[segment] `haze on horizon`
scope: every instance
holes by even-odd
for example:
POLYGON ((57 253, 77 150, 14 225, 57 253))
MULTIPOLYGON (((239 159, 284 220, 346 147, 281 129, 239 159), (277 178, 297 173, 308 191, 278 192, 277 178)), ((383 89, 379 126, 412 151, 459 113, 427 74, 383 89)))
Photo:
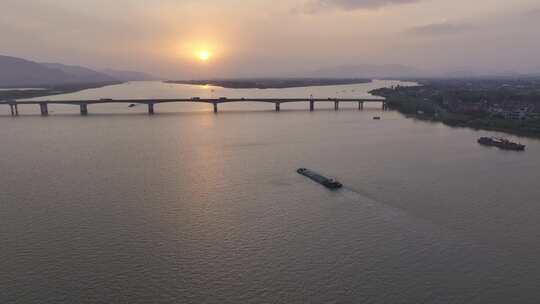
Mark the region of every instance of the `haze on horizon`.
POLYGON ((449 72, 462 69, 488 73, 496 71, 513 71, 523 73, 539 73, 540 69, 538 29, 540 25, 540 3, 536 0, 451 0, 208 0, 114 0, 3 0, 0 6, 2 17, 0 21, 0 54, 20 57, 42 62, 56 62, 100 68, 131 69, 169 78, 292 76, 306 75, 318 69, 346 65, 369 64, 402 64, 433 72, 449 72))

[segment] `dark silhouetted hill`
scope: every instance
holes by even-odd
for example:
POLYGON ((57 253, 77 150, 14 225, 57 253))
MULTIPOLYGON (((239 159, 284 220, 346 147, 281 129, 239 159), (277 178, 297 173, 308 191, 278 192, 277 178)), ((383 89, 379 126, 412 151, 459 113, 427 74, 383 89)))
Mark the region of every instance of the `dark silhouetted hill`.
POLYGON ((39 86, 49 84, 56 84, 65 83, 70 81, 70 76, 61 70, 47 67, 35 62, 13 57, 5 56, 0 56, 0 87, 28 87, 39 86))
POLYGON ((59 70, 70 76, 68 82, 71 83, 98 83, 105 82, 118 81, 119 79, 109 75, 92 70, 91 69, 79 66, 66 65, 57 63, 42 63, 40 64, 48 68, 59 70))
POLYGON ((150 75, 143 73, 131 71, 121 71, 110 69, 102 71, 97 71, 81 66, 67 65, 56 63, 39 63, 19 58, 8 56, 0 56, 0 88, 43 87, 47 87, 71 85, 79 85, 83 84, 88 85, 113 83, 129 81, 148 80, 156 80, 150 75))

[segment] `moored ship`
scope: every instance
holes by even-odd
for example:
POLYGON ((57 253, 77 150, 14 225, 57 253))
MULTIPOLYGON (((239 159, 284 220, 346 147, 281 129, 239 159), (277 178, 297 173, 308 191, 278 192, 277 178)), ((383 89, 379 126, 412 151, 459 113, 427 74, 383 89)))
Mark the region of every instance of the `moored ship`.
POLYGON ((512 142, 507 139, 494 137, 482 137, 478 139, 478 143, 485 146, 493 146, 504 150, 523 151, 524 151, 526 146, 521 144, 512 142))
POLYGON ((342 187, 343 186, 341 183, 334 179, 325 177, 319 174, 318 173, 305 168, 301 168, 297 170, 297 174, 298 173, 305 176, 322 185, 330 189, 338 189, 342 187))

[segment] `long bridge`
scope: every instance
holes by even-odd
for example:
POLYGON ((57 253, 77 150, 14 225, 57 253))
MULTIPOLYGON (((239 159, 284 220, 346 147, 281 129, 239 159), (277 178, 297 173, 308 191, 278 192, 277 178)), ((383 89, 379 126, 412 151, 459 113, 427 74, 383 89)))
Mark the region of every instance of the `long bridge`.
POLYGON ((318 98, 229 98, 223 97, 215 99, 207 99, 196 97, 191 98, 150 99, 110 99, 88 100, 43 100, 21 101, 8 101, 0 102, 0 104, 9 105, 11 116, 19 116, 19 106, 38 105, 42 116, 47 116, 49 113, 49 105, 71 105, 80 107, 80 114, 84 116, 88 114, 88 105, 120 103, 120 104, 139 105, 146 105, 148 108, 148 114, 153 115, 155 112, 155 105, 167 103, 205 103, 212 104, 214 113, 218 113, 218 104, 237 102, 254 102, 273 103, 275 106, 275 111, 280 111, 280 107, 282 103, 304 102, 308 102, 310 111, 315 111, 315 103, 334 103, 334 109, 338 111, 340 103, 358 103, 358 110, 363 110, 364 103, 375 102, 382 103, 382 109, 386 111, 387 107, 386 99, 364 98, 328 98, 324 99, 318 98))

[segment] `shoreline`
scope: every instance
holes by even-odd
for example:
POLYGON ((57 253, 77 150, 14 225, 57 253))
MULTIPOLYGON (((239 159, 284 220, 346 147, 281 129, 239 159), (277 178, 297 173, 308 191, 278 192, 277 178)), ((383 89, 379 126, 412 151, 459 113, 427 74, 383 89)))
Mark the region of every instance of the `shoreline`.
POLYGON ((423 115, 415 114, 410 114, 402 112, 397 109, 394 109, 398 112, 404 116, 405 118, 417 120, 425 122, 440 123, 451 128, 465 128, 477 131, 485 131, 505 133, 509 135, 525 138, 531 139, 540 140, 540 134, 536 133, 500 127, 476 126, 465 124, 450 124, 441 119, 436 119, 438 118, 423 115))
POLYGON ((372 82, 372 79, 354 78, 292 78, 288 79, 242 79, 220 80, 171 80, 163 81, 164 83, 173 84, 198 85, 204 86, 208 85, 221 87, 231 89, 279 89, 305 87, 322 86, 347 85, 368 83, 372 82))
POLYGON ((113 82, 90 83, 86 84, 72 84, 49 86, 45 86, 42 88, 37 89, 21 90, 16 89, 14 90, 10 90, 0 91, 0 102, 6 102, 10 100, 23 100, 35 98, 39 97, 50 96, 73 93, 89 89, 95 89, 104 87, 108 86, 121 84, 126 82, 115 81, 113 82))
MULTIPOLYGON (((438 108, 431 113, 427 110, 422 114, 408 111, 406 108, 407 100, 392 96, 387 96, 383 93, 381 93, 381 88, 368 92, 375 96, 386 98, 390 109, 396 110, 406 118, 410 118, 426 122, 441 123, 452 128, 466 128, 478 131, 488 131, 505 133, 509 135, 533 139, 540 139, 540 133, 516 128, 486 125, 487 122, 480 119, 462 114, 451 114, 442 109, 438 108)), ((499 121, 492 121, 493 124, 502 123, 499 121)))

